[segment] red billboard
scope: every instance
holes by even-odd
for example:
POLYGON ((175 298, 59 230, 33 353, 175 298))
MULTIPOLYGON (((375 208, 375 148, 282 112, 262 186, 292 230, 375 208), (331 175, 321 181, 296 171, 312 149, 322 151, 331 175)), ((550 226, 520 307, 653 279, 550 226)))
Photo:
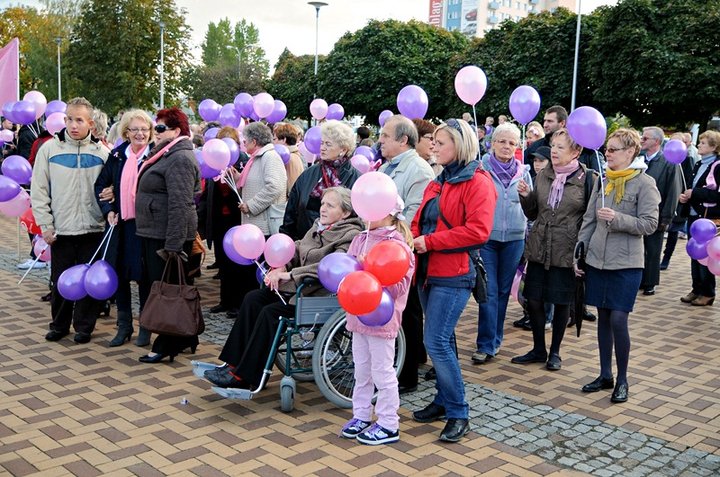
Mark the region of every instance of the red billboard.
POLYGON ((443 4, 443 0, 429 0, 429 16, 428 23, 433 26, 442 27, 443 4))

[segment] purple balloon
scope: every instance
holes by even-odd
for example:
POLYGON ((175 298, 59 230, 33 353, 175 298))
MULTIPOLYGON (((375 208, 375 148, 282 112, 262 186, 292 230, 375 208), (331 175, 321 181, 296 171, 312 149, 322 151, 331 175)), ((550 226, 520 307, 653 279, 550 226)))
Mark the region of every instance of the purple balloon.
POLYGON ((345 115, 343 106, 337 103, 333 103, 328 106, 327 114, 326 115, 326 119, 331 120, 342 120, 345 115))
POLYGON ((198 111, 201 117, 206 121, 216 121, 220 114, 222 107, 218 103, 211 99, 205 99, 199 104, 198 111))
POLYGON ((229 126, 234 128, 238 127, 240 120, 237 116, 235 112, 235 108, 233 103, 228 103, 223 105, 217 119, 222 126, 229 126))
POLYGON ((261 119, 253 109, 249 117, 252 121, 257 122, 261 119))
POLYGON ((284 145, 280 144, 275 144, 274 146, 275 150, 280 156, 283 161, 284 164, 288 164, 288 163, 290 159, 290 152, 288 148, 284 145))
POLYGON ((240 149, 238 143, 230 137, 226 137, 221 139, 228 147, 230 151, 230 161, 229 166, 234 165, 238 161, 240 154, 240 149))
POLYGON ((209 141, 211 139, 215 139, 219 131, 219 128, 215 127, 213 127, 206 130, 203 136, 205 142, 209 141))
POLYGON ((341 280, 351 272, 363 270, 362 265, 353 257, 345 253, 335 252, 324 257, 318 264, 318 277, 322 285, 328 290, 336 294, 341 280))
POLYGON ((227 257, 232 261, 240 265, 252 265, 254 261, 241 256, 235 249, 233 245, 232 237, 235 232, 241 226, 234 226, 227 231, 223 239, 223 249, 227 257))
POLYGON ((717 227, 714 222, 709 219, 703 218, 694 221, 690 228, 690 234, 693 240, 703 245, 714 238, 717 232, 717 227))
POLYGON ((20 124, 25 125, 32 123, 35 119, 35 109, 34 104, 29 101, 22 100, 15 103, 13 107, 12 113, 16 123, 20 124))
POLYGON ((574 110, 569 116, 567 122, 567 128, 571 136, 577 144, 590 149, 597 149, 603 145, 605 141, 607 132, 607 126, 604 118, 600 112, 593 107, 583 106, 574 110))
POLYGON ((273 124, 281 121, 286 118, 287 112, 287 108, 285 104, 280 100, 274 100, 274 108, 272 112, 266 119, 268 123, 273 124))
POLYGON ((32 177, 32 168, 28 160, 21 156, 17 155, 13 155, 8 157, 3 161, 1 166, 2 174, 13 180, 19 184, 29 184, 32 177))
POLYGON ((369 313, 364 315, 357 315, 360 322, 367 326, 373 327, 382 326, 388 323, 392 318, 394 311, 394 301, 392 297, 386 289, 383 289, 380 303, 376 309, 369 313))
POLYGON ((8 177, 0 175, 0 202, 4 202, 9 201, 16 197, 20 193, 21 189, 20 185, 15 181, 8 177))
POLYGON ((683 162, 687 156, 687 148, 685 144, 681 141, 677 139, 673 139, 667 142, 663 150, 663 155, 667 161, 673 164, 679 164, 683 162))
POLYGON ((264 281, 264 275, 262 270, 261 270, 259 266, 256 270, 255 274, 258 284, 262 285, 264 281))
POLYGON ((234 99, 235 110, 240 116, 245 118, 249 118, 253 112, 253 97, 249 94, 245 92, 240 92, 234 99))
POLYGON ((67 107, 66 103, 60 100, 53 100, 48 103, 45 112, 46 117, 56 112, 65 113, 67 107))
POLYGON ((428 110, 429 102, 426 92, 420 87, 416 85, 408 85, 401 89, 397 97, 397 105, 400 113, 410 119, 423 119, 428 110))
POLYGON ((707 242, 699 242, 694 237, 687 241, 686 250, 688 254, 692 259, 699 260, 703 259, 708 257, 707 246, 707 242))
POLYGON ((15 103, 14 101, 8 101, 3 104, 2 109, 2 116, 6 117, 6 118, 11 120, 14 124, 14 122, 12 118, 12 113, 13 107, 15 103))
POLYGON ((374 162, 376 158, 375 159, 375 154, 371 147, 365 146, 360 146, 355 149, 354 155, 361 155, 366 157, 370 162, 374 162))
POLYGON ((320 126, 314 126, 307 131, 304 137, 304 143, 306 148, 310 153, 315 154, 320 154, 320 147, 322 139, 321 130, 320 126))
POLYGON ((113 296, 117 290, 118 286, 118 278, 117 274, 110 264, 104 260, 98 260, 86 272, 84 281, 84 285, 88 295, 98 300, 106 300, 113 296))
POLYGON ((383 110, 379 115, 378 121, 380 126, 383 127, 387 119, 388 119, 394 115, 392 111, 388 110, 383 110))
POLYGON ((511 95, 509 102, 509 109, 514 118, 521 124, 526 124, 533 120, 537 115, 539 111, 541 102, 539 93, 532 87, 527 85, 523 85, 516 88, 511 95))
POLYGON ((85 264, 80 264, 71 267, 65 270, 58 279, 58 290, 61 296, 66 299, 72 301, 77 301, 87 296, 87 292, 85 288, 85 278, 86 274, 89 269, 89 266, 85 264))

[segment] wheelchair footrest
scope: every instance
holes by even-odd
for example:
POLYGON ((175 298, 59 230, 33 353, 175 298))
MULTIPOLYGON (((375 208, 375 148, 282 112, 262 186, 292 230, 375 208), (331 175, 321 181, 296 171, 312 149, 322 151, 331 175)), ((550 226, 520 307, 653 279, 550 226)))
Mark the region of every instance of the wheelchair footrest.
POLYGON ((223 397, 228 399, 243 400, 252 400, 254 393, 250 390, 246 389, 232 388, 223 388, 212 386, 212 391, 223 397))
POLYGON ((193 373, 197 378, 205 379, 204 373, 208 370, 216 368, 218 366, 217 364, 192 360, 191 364, 193 368, 193 373))

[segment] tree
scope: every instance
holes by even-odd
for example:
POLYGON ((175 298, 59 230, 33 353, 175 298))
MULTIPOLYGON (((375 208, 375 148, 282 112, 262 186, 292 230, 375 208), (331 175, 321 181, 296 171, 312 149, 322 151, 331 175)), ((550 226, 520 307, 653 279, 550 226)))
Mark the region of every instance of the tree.
MULTIPOLYGON (((468 40, 458 32, 451 32, 415 21, 404 23, 392 20, 382 22, 373 20, 366 27, 353 33, 347 33, 339 40, 319 70, 319 95, 329 102, 338 102, 344 106, 346 114, 365 115, 374 120, 383 109, 397 110, 396 101, 398 92, 406 85, 415 84, 423 88, 429 97, 428 117, 444 117, 447 111, 445 82, 450 73, 449 64, 452 57, 462 52, 468 46, 468 40)), ((307 97, 306 106, 313 98, 307 97)))
POLYGON ((160 21, 164 22, 164 67, 166 104, 174 104, 181 95, 183 86, 181 82, 182 74, 189 66, 189 29, 184 20, 186 13, 184 9, 179 9, 173 0, 87 0, 70 39, 70 44, 65 63, 69 74, 69 88, 72 94, 85 96, 95 105, 111 114, 118 110, 130 107, 150 108, 159 103, 160 21))
MULTIPOLYGON (((275 71, 268 85, 268 92, 285 103, 288 109, 288 117, 309 117, 309 105, 313 98, 315 80, 314 75, 314 55, 295 56, 286 48, 281 54, 275 67, 275 71)), ((319 56, 319 64, 324 64, 325 56, 319 56)))
POLYGON ((594 96, 603 107, 602 111, 608 116, 620 111, 638 126, 656 124, 682 127, 691 122, 705 123, 710 116, 720 108, 720 72, 716 58, 720 47, 720 0, 625 0, 614 7, 602 10, 602 18, 596 35, 590 43, 587 54, 594 96))

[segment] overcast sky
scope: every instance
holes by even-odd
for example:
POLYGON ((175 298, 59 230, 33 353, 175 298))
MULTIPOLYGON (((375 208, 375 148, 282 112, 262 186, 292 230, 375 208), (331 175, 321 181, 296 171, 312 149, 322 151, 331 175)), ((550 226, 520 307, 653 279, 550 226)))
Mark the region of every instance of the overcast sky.
MULTIPOLYGON (((294 55, 315 54, 315 9, 304 0, 174 0, 177 5, 187 10, 186 20, 193 30, 192 37, 193 53, 199 58, 199 46, 203 41, 209 22, 216 22, 226 17, 234 23, 244 18, 257 26, 260 33, 260 43, 265 50, 272 69, 282 51, 287 46, 294 55)), ((412 19, 427 21, 429 0, 324 0, 328 5, 320 9, 318 50, 320 55, 329 53, 335 43, 345 32, 357 30, 365 26, 370 19, 394 19, 405 21, 412 19)), ((587 13, 602 5, 615 5, 618 0, 581 0, 583 13, 587 13)), ((20 4, 39 6, 36 0, 0 0, 0 8, 20 4)))

